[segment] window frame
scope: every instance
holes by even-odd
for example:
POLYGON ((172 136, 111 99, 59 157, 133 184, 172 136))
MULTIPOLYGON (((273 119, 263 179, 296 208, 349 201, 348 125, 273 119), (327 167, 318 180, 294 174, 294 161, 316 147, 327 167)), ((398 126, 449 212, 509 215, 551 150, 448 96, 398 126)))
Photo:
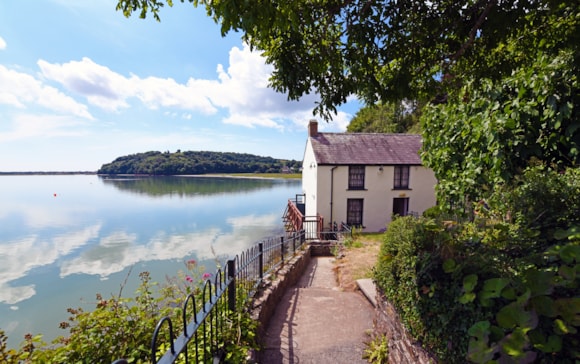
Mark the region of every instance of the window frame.
POLYGON ((409 189, 410 181, 410 165, 394 165, 393 184, 393 189, 400 190, 409 189))
POLYGON ((349 165, 348 184, 348 190, 364 190, 365 188, 366 166, 362 165, 349 165))
POLYGON ((346 221, 349 226, 363 227, 364 198, 348 198, 347 201, 346 221))

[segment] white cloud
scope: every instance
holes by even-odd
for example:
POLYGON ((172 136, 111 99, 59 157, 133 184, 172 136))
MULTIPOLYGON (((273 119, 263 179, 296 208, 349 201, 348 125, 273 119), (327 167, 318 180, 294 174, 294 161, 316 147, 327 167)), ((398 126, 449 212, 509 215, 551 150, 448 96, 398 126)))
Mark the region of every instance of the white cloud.
POLYGON ((0 50, 2 50, 6 49, 7 45, 7 44, 3 38, 1 36, 0 38, 0 50))
MULTIPOLYGON (((137 75, 124 76, 105 66, 98 64, 85 56, 79 61, 71 61, 63 64, 51 63, 41 59, 37 62, 43 78, 48 82, 55 81, 68 90, 85 97, 89 103, 109 112, 114 112, 130 108, 131 99, 139 100, 145 107, 154 110, 163 108, 166 115, 183 115, 187 119, 192 118, 190 112, 196 112, 208 115, 217 113, 219 108, 225 110, 227 115, 222 118, 222 123, 251 127, 262 127, 282 130, 290 126, 304 128, 312 116, 312 111, 319 98, 315 93, 305 96, 299 101, 288 101, 286 94, 278 93, 268 86, 273 67, 265 63, 265 59, 257 52, 253 52, 246 44, 242 48, 234 47, 229 52, 229 65, 227 69, 221 64, 217 66, 217 79, 188 79, 186 83, 180 83, 171 78, 150 77, 142 78, 137 75)), ((20 78, 32 85, 45 90, 43 98, 37 98, 39 103, 46 99, 48 104, 58 96, 63 96, 78 106, 73 99, 29 76, 4 69, 4 77, 20 78)), ((3 92, 0 88, 0 102, 23 108, 23 93, 3 92)), ((344 130, 351 115, 343 113, 336 116, 332 122, 337 130, 344 130)))
POLYGON ((293 124, 302 124, 312 116, 312 109, 318 99, 316 95, 306 95, 300 102, 288 101, 285 94, 278 93, 268 87, 269 78, 273 69, 259 53, 250 51, 249 46, 233 47, 230 51, 227 71, 222 64, 217 66, 217 80, 191 78, 184 84, 169 78, 150 77, 142 78, 137 75, 126 77, 85 57, 80 61, 72 61, 62 64, 52 64, 42 60, 37 61, 43 75, 47 80, 59 82, 67 89, 85 97, 89 103, 107 111, 115 111, 130 107, 129 100, 135 98, 142 102, 147 108, 155 110, 161 108, 178 109, 206 114, 215 114, 219 108, 226 110, 228 115, 221 121, 225 123, 253 127, 259 126, 270 128, 283 129, 286 122, 293 124))
POLYGON ((0 142, 4 142, 33 138, 74 137, 83 135, 87 132, 79 128, 87 124, 71 116, 49 115, 18 114, 12 118, 12 126, 10 130, 5 132, 0 132, 0 142))
POLYGON ((69 90, 85 96, 90 103, 106 110, 113 111, 129 106, 125 100, 127 96, 131 94, 131 88, 129 83, 126 78, 112 71, 107 67, 96 64, 88 58, 84 58, 80 61, 73 61, 63 64, 51 64, 41 59, 37 63, 41 70, 42 74, 46 79, 59 82, 69 90))
POLYGON ((253 127, 258 126, 274 128, 282 128, 272 117, 268 117, 266 113, 262 115, 258 114, 253 115, 249 115, 245 113, 236 113, 222 120, 227 124, 239 125, 249 127, 253 127))
POLYGON ((250 127, 259 126, 275 128, 282 128, 283 121, 291 121, 296 124, 304 122, 304 118, 312 115, 312 110, 318 97, 314 95, 306 95, 299 102, 287 100, 287 95, 279 93, 268 87, 269 79, 274 67, 266 64, 264 58, 257 52, 252 52, 248 46, 244 45, 242 49, 234 47, 230 50, 229 65, 227 72, 222 65, 218 65, 217 71, 220 82, 216 89, 210 96, 213 103, 229 110, 229 116, 224 119, 224 123, 240 125, 250 127))
POLYGON ((89 103, 108 111, 116 111, 122 108, 129 108, 128 98, 138 98, 146 106, 151 109, 157 109, 161 107, 173 107, 187 110, 191 110, 209 114, 216 112, 216 110, 204 94, 208 81, 201 81, 191 80, 186 84, 180 84, 170 78, 166 79, 155 77, 141 78, 135 75, 127 77, 113 71, 107 67, 97 64, 85 56, 81 61, 72 61, 62 64, 52 64, 40 59, 38 63, 43 75, 46 79, 58 82, 68 89, 86 97, 89 103))
POLYGON ((26 108, 29 106, 39 105, 43 107, 60 113, 73 115, 87 119, 93 119, 85 105, 78 103, 72 98, 64 94, 54 87, 46 86, 42 82, 27 74, 11 70, 0 64, 0 103, 9 105, 19 108, 26 108))
MULTIPOLYGON (((325 132, 329 131, 332 132, 344 132, 349 124, 351 119, 352 119, 352 115, 342 111, 338 111, 336 115, 333 116, 332 121, 328 123, 324 122, 319 122, 319 127, 321 131, 325 132)), ((307 121, 304 125, 305 129, 308 123, 307 121)))
POLYGON ((155 77, 150 77, 142 80, 134 76, 130 79, 135 82, 135 96, 139 98, 145 105, 152 109, 156 109, 161 106, 164 107, 176 107, 182 109, 199 111, 205 114, 212 114, 217 111, 208 98, 206 94, 206 87, 211 81, 196 80, 190 79, 186 85, 180 84, 172 79, 163 79, 155 77))

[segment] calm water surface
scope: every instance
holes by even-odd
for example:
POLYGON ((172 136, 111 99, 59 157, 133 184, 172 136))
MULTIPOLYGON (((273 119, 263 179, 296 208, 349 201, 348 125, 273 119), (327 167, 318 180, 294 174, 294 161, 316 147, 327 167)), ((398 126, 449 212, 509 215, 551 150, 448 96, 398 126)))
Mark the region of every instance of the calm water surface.
POLYGON ((300 180, 279 180, 197 177, 169 177, 106 179, 92 175, 68 175, 64 176, 0 176, 0 327, 9 337, 9 346, 16 347, 25 333, 42 334, 47 342, 59 335, 66 335, 66 331, 59 329, 58 324, 67 319, 66 307, 92 308, 96 292, 108 296, 118 293, 125 280, 124 296, 131 296, 138 285, 138 272, 149 271, 153 280, 159 282, 184 270, 184 260, 196 259, 210 271, 217 254, 220 261, 238 253, 265 237, 280 233, 282 229, 282 217, 287 199, 302 191, 300 180))

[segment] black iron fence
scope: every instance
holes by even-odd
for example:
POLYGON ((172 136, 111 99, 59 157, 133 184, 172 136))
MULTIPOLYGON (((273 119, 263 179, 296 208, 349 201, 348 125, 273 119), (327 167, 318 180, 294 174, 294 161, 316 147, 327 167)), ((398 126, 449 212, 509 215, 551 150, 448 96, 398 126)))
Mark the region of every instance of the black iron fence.
MULTIPOLYGON (((306 234, 304 230, 286 236, 274 237, 263 240, 227 262, 223 269, 219 268, 213 278, 205 281, 201 293, 188 295, 184 300, 179 332, 177 331, 171 318, 166 316, 158 321, 152 338, 150 359, 152 363, 169 364, 178 361, 188 363, 207 363, 218 362, 225 356, 227 333, 226 321, 228 315, 235 312, 241 305, 245 305, 255 294, 260 284, 266 275, 277 269, 293 256, 306 242, 306 234)), ((127 364, 127 360, 119 359, 112 364, 127 364)))

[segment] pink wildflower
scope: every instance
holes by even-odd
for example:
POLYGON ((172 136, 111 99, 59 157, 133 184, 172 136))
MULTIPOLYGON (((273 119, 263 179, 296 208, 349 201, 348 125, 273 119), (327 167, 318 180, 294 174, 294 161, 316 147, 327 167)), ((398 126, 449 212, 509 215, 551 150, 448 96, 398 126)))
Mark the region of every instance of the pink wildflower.
POLYGON ((204 273, 202 277, 204 280, 207 280, 211 278, 211 274, 209 273, 204 273))
POLYGON ((185 278, 188 282, 192 283, 193 281, 192 277, 188 275, 187 274, 185 278))

